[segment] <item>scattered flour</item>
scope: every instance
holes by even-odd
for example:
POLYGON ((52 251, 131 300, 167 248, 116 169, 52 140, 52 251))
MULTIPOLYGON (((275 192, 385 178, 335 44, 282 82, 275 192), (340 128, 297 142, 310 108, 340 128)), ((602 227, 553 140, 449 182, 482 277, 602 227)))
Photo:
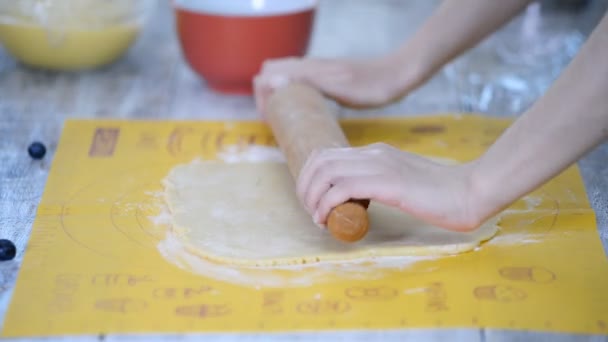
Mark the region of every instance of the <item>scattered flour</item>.
POLYGON ((539 206, 542 202, 542 198, 530 196, 527 196, 523 198, 523 200, 526 204, 528 210, 532 210, 539 206))
POLYGON ((162 199, 164 195, 162 191, 145 191, 144 194, 148 196, 152 197, 156 199, 162 199))
POLYGON ((492 239, 487 242, 487 244, 492 245, 517 245, 537 243, 541 243, 544 239, 544 234, 523 233, 516 233, 514 234, 498 234, 492 239))
POLYGON ((148 220, 152 222, 155 226, 167 226, 171 225, 172 216, 167 206, 163 204, 161 209, 160 211, 157 215, 153 216, 148 216, 148 220))

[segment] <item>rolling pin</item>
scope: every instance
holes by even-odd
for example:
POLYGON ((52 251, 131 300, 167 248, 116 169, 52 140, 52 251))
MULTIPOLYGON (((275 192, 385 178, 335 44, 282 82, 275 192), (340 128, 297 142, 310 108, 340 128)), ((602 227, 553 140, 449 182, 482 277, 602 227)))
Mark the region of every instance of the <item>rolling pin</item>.
MULTIPOLYGON (((269 97, 265 114, 266 119, 272 130, 275 138, 287 161, 288 167, 293 178, 297 180, 300 172, 307 159, 313 151, 328 148, 348 147, 349 144, 338 122, 336 114, 327 105, 326 99, 320 92, 308 85, 294 83, 278 89, 269 97)), ((368 231, 369 223, 367 209, 370 200, 350 200, 332 209, 327 220, 327 227, 333 236, 337 239, 344 242, 355 242, 363 238, 368 231)))

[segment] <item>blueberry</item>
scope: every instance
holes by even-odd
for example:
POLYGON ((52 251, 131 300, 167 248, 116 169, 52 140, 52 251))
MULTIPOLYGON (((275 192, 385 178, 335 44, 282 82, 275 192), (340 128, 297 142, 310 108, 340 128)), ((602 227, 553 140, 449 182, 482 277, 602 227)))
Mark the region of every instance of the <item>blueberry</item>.
POLYGON ((33 142, 28 148, 28 152, 31 158, 36 159, 41 159, 45 156, 46 152, 46 148, 43 143, 37 142, 33 142))
POLYGON ((9 240, 5 239, 0 239, 0 261, 5 261, 12 260, 16 255, 16 248, 13 242, 9 240))

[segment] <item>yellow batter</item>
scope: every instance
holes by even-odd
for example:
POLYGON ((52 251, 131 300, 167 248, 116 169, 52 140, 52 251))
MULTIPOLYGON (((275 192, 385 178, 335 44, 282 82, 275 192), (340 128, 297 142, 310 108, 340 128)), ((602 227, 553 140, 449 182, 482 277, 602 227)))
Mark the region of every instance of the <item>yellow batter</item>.
POLYGON ((59 70, 73 70, 94 68, 111 63, 123 55, 136 38, 141 26, 129 17, 129 2, 120 3, 95 0, 88 0, 70 3, 58 2, 48 7, 40 7, 41 3, 30 0, 28 2, 17 1, 3 5, 0 9, 0 40, 8 52, 24 64, 36 67, 59 70))
POLYGON ((348 244, 336 241, 324 230, 319 229, 301 207, 295 196, 291 177, 285 164, 279 163, 247 163, 227 164, 215 162, 195 162, 175 167, 164 181, 166 199, 172 214, 174 226, 183 242, 193 253, 217 262, 246 266, 271 266, 316 263, 314 262, 349 260, 385 256, 440 255, 460 253, 471 250, 498 232, 493 220, 472 233, 460 233, 448 231, 419 221, 395 209, 373 203, 369 210, 371 226, 368 235, 358 243, 348 244))

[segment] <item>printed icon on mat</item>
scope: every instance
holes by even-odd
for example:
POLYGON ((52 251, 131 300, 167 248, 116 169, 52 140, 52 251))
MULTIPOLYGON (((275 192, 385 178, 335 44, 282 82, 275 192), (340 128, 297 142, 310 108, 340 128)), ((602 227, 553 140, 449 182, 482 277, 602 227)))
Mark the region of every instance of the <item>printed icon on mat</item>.
POLYGON ((268 134, 248 133, 233 133, 229 131, 220 131, 218 132, 205 132, 201 137, 200 142, 203 152, 220 151, 227 149, 236 149, 238 150, 233 152, 244 152, 248 147, 257 145, 268 146, 277 146, 273 136, 268 134))
POLYGON ((185 288, 176 288, 172 287, 162 288, 157 288, 153 290, 153 297, 160 299, 188 299, 204 295, 209 293, 215 290, 209 286, 204 285, 199 287, 185 288))
POLYGON ((192 134, 193 130, 191 127, 176 127, 170 134, 167 143, 167 149, 170 154, 174 156, 178 155, 182 149, 182 142, 187 134, 192 134))
POLYGON ((523 290, 506 285, 488 285, 476 287, 473 291, 475 297, 480 300, 485 300, 503 302, 514 302, 523 300, 528 296, 523 290))
POLYGON ((314 300, 304 301, 299 303, 296 308, 299 313, 303 314, 316 315, 337 314, 341 314, 350 311, 351 308, 349 303, 345 301, 328 299, 322 300, 312 299, 314 300))
POLYGON ((143 275, 121 274, 107 273, 109 274, 96 274, 91 277, 91 284, 97 286, 114 287, 127 286, 131 287, 139 284, 144 283, 154 282, 154 279, 149 275, 143 275))
POLYGON ((49 310, 54 313, 64 313, 73 311, 74 307, 74 298, 81 286, 82 276, 77 274, 58 274, 55 278, 55 280, 52 292, 53 296, 49 304, 49 310))
POLYGON ((114 153, 120 132, 119 128, 106 128, 98 127, 95 131, 89 151, 89 157, 111 157, 114 153))
POLYGON ((168 137, 166 145, 167 151, 174 157, 185 154, 197 155, 201 153, 206 154, 214 154, 224 149, 229 148, 245 149, 250 146, 256 145, 269 146, 277 146, 272 134, 256 132, 238 132, 229 125, 222 129, 198 131, 188 126, 176 126, 171 132, 168 137))
POLYGON ((148 305, 146 301, 140 299, 124 298, 111 298, 107 299, 98 300, 95 304, 95 308, 100 311, 120 313, 129 313, 140 312, 146 309, 148 305))
POLYGON ((392 299, 398 295, 398 290, 390 287, 381 286, 379 287, 353 287, 345 289, 345 295, 350 298, 356 300, 375 300, 379 301, 392 299))
POLYGON ((268 291, 263 293, 262 309, 263 313, 267 314, 276 315, 283 313, 283 306, 282 304, 284 295, 282 291, 268 291))
POLYGON ((541 267, 504 267, 499 269, 499 273, 503 278, 515 281, 523 281, 539 283, 550 283, 556 279, 556 275, 549 270, 541 267))
POLYGON ((160 144, 159 145, 158 136, 152 132, 142 132, 139 136, 136 146, 141 149, 158 149, 160 144))
POLYGON ((426 299, 426 306, 425 310, 428 312, 437 312, 450 311, 447 303, 447 293, 445 287, 442 282, 433 282, 425 289, 426 299))
POLYGON ((227 315, 231 313, 231 309, 229 305, 225 304, 202 304, 198 305, 181 306, 176 308, 175 313, 180 316, 186 316, 203 318, 214 317, 218 317, 227 315))

